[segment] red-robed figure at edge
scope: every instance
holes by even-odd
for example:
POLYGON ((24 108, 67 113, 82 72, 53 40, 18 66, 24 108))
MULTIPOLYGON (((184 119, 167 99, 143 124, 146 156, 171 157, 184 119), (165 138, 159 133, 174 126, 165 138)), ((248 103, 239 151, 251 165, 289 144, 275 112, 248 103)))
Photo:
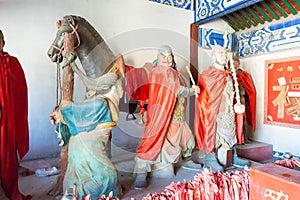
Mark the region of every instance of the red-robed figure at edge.
POLYGON ((3 51, 4 43, 5 45, 4 38, 2 31, 0 29, 0 142, 0 153, 1 183, 4 190, 5 194, 9 199, 16 200, 30 199, 31 195, 25 196, 20 193, 18 185, 18 164, 17 151, 21 160, 29 150, 29 139, 28 116, 28 106, 27 85, 25 76, 22 68, 17 58, 9 55, 9 54, 3 51))
POLYGON ((243 124, 236 124, 236 114, 245 107, 240 103, 238 107, 234 105, 235 89, 235 84, 232 74, 227 65, 228 61, 227 54, 227 50, 223 47, 216 45, 212 51, 212 66, 211 66, 200 74, 198 80, 198 85, 200 88, 200 93, 195 102, 195 117, 194 122, 196 146, 192 154, 192 159, 195 163, 199 163, 211 168, 214 171, 223 171, 223 165, 226 165, 226 152, 230 149, 233 151, 232 156, 232 164, 240 167, 249 166, 250 164, 248 160, 241 159, 237 155, 235 146, 237 143, 237 137, 236 130, 243 124))
POLYGON ((190 129, 185 119, 185 98, 199 92, 199 86, 194 86, 191 88, 185 87, 184 81, 176 68, 176 64, 174 61, 174 57, 171 47, 164 45, 158 49, 157 65, 153 67, 149 75, 149 96, 147 112, 147 119, 144 132, 144 136, 140 145, 137 149, 137 153, 135 170, 136 176, 134 186, 137 189, 145 188, 147 185, 146 181, 147 173, 151 171, 151 165, 153 165, 153 170, 152 177, 167 178, 174 177, 174 168, 173 164, 178 162, 181 158, 181 156, 190 156, 191 152, 194 147, 194 138, 190 129))

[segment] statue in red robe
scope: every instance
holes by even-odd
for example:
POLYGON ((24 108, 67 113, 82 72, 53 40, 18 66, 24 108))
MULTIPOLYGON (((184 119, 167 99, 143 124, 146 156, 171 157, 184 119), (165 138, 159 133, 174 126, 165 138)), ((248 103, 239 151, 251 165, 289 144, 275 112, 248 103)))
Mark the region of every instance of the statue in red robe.
POLYGON ((26 79, 22 68, 17 58, 9 55, 10 54, 3 52, 4 42, 3 32, 0 29, 0 138, 1 144, 0 142, 1 183, 7 198, 15 200, 29 199, 31 196, 25 196, 20 193, 18 185, 18 165, 17 152, 21 160, 29 150, 29 139, 28 116, 28 100, 26 79))
POLYGON ((243 144, 248 142, 249 137, 250 133, 248 133, 249 129, 247 128, 250 126, 252 130, 255 130, 255 120, 256 98, 256 91, 250 74, 240 68, 240 62, 239 58, 235 57, 233 59, 233 65, 236 71, 237 80, 239 85, 240 97, 241 102, 244 106, 245 104, 245 109, 246 109, 244 114, 237 114, 237 119, 235 120, 241 120, 242 122, 241 121, 242 126, 239 128, 237 128, 237 143, 239 144, 243 144))
POLYGON ((198 80, 198 85, 200 88, 200 93, 195 102, 195 117, 194 119, 196 147, 192 155, 192 160, 196 163, 209 167, 214 171, 224 171, 223 167, 227 164, 226 152, 230 149, 233 151, 232 164, 240 166, 250 165, 247 160, 241 159, 237 156, 235 146, 237 143, 237 137, 236 133, 237 127, 241 127, 236 122, 236 112, 234 104, 235 86, 235 82, 230 71, 228 70, 227 61, 228 63, 227 54, 227 50, 223 47, 217 45, 213 48, 212 57, 213 61, 211 66, 200 74, 198 80))
POLYGON ((137 155, 136 160, 135 173, 137 173, 134 186, 137 190, 146 187, 146 180, 147 172, 149 172, 153 169, 152 177, 167 178, 174 177, 174 168, 173 164, 178 162, 181 158, 181 156, 190 156, 191 152, 194 147, 194 138, 184 116, 185 112, 185 97, 195 95, 195 92, 199 92, 199 88, 195 86, 191 88, 185 87, 185 84, 181 76, 175 67, 174 56, 170 47, 165 45, 160 47, 158 54, 158 61, 156 66, 154 66, 149 75, 149 95, 147 111, 147 119, 143 139, 136 151, 137 155))

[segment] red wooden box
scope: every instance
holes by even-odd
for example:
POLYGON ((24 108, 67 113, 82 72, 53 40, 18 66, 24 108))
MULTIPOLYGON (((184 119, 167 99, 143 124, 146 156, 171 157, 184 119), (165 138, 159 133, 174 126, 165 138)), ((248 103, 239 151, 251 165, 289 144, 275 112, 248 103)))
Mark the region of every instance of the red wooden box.
POLYGON ((249 195, 251 200, 299 200, 300 198, 300 171, 299 171, 281 166, 271 163, 267 163, 269 164, 264 164, 260 165, 250 168, 250 191, 249 195))

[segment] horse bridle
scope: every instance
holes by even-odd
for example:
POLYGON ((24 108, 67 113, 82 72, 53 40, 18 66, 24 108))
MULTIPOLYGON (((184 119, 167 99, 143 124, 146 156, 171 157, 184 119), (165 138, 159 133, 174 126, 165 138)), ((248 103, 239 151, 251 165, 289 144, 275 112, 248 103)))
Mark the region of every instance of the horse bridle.
MULTIPOLYGON (((60 58, 64 49, 64 43, 60 48, 54 44, 52 42, 51 46, 59 51, 57 61, 57 72, 56 89, 56 107, 60 104, 62 96, 61 86, 60 69, 60 58), (61 98, 60 99, 60 100, 57 99, 61 98), (60 92, 60 96, 59 94, 60 92)), ((74 26, 72 23, 73 22, 74 24, 74 21, 72 17, 71 16, 67 16, 71 18, 67 18, 68 24, 72 29, 73 30, 71 33, 71 34, 75 34, 78 42, 75 48, 74 46, 74 50, 75 49, 80 45, 80 39, 77 29, 78 31, 78 24, 74 26)), ((59 29, 61 24, 61 20, 58 20, 56 24, 58 29, 59 29)))
MULTIPOLYGON (((71 18, 70 20, 68 17, 67 22, 68 20, 68 25, 72 28, 73 32, 72 30, 71 34, 75 34, 77 39, 77 43, 76 47, 73 48, 76 49, 80 44, 80 39, 77 29, 78 31, 78 24, 76 25, 74 25, 71 23, 75 21, 71 18)), ((60 47, 62 48, 60 48, 54 44, 52 42, 51 46, 59 51, 58 56, 59 57, 61 56, 62 52, 64 49, 64 44, 60 47)), ((59 27, 60 29, 61 20, 60 20, 56 23, 58 29, 59 27)), ((70 15, 69 17, 71 17, 70 15)))

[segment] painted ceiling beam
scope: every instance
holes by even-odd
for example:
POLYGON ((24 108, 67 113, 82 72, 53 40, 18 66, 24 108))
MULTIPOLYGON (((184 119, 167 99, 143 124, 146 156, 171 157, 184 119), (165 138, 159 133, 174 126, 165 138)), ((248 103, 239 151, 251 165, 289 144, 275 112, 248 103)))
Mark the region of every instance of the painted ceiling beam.
POLYGON ((261 24, 264 24, 264 20, 261 19, 254 11, 249 8, 246 8, 247 11, 261 24))
POLYGON ((299 8, 300 8, 300 1, 298 0, 293 1, 296 3, 299 8))
POLYGON ((264 2, 260 3, 265 7, 263 8, 266 8, 269 13, 277 20, 281 18, 273 11, 273 10, 269 5, 264 2))
POLYGON ((225 17, 223 18, 225 22, 229 24, 235 31, 239 31, 239 29, 235 23, 230 20, 227 16, 223 16, 225 17))
POLYGON ((251 18, 253 17, 249 15, 246 11, 242 10, 240 10, 241 14, 250 21, 251 24, 252 22, 252 25, 257 26, 257 23, 251 18))
POLYGON ((273 4, 278 10, 284 18, 288 17, 287 13, 285 13, 285 12, 281 7, 276 1, 272 1, 273 4))
POLYGON ((273 21, 272 20, 260 6, 255 6, 255 9, 269 22, 273 21))
POLYGON ((244 30, 244 27, 236 20, 230 15, 228 15, 228 18, 238 26, 240 30, 241 29, 244 30))
POLYGON ((232 14, 236 17, 234 18, 236 18, 245 26, 248 28, 250 28, 250 25, 243 19, 242 19, 236 12, 232 14))
POLYGON ((203 24, 212 20, 226 15, 234 12, 238 10, 249 6, 257 3, 262 1, 264 0, 248 0, 248 1, 240 3, 235 6, 231 8, 229 8, 223 11, 211 16, 201 20, 195 22, 195 24, 199 25, 203 24))
POLYGON ((283 1, 286 6, 291 12, 294 16, 295 14, 296 16, 297 12, 294 8, 287 0, 283 0, 283 1))

